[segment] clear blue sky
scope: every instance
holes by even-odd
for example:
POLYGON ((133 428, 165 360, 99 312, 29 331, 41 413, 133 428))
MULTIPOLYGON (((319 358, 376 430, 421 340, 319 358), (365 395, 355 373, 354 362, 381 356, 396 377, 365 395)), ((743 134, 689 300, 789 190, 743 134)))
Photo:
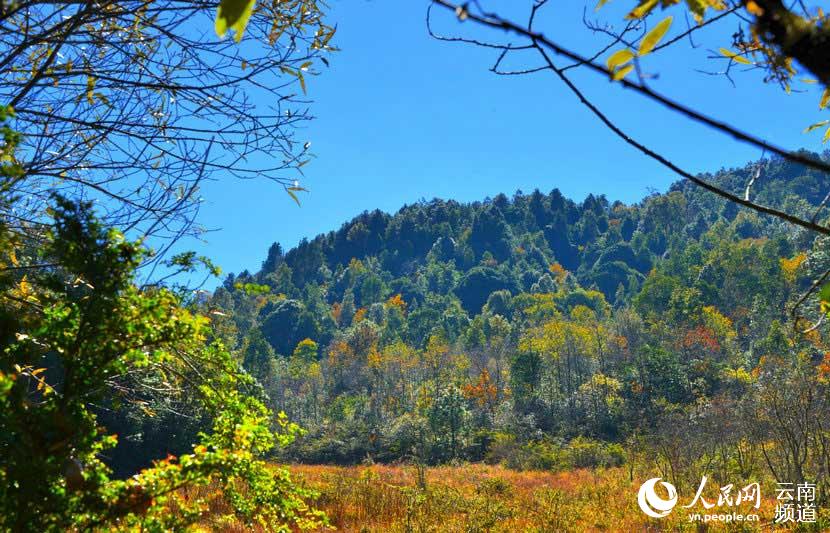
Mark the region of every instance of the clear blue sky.
MULTIPOLYGON (((268 182, 219 181, 205 185, 201 223, 218 231, 205 235, 206 243, 186 243, 213 258, 226 272, 257 271, 270 243, 280 241, 286 250, 301 240, 336 228, 360 212, 377 208, 393 213, 404 204, 436 197, 472 201, 505 192, 559 189, 578 202, 589 193, 601 193, 613 200, 638 201, 652 188, 663 190, 677 177, 619 141, 588 112, 550 72, 520 77, 500 77, 487 72, 495 57, 494 52, 430 39, 425 26, 426 0, 331 0, 330 20, 338 25, 336 44, 343 50, 331 57, 331 67, 307 83, 316 119, 301 135, 311 141, 316 159, 306 167, 302 184, 311 190, 299 208, 278 185, 268 182)), ((803 135, 803 127, 822 118, 818 110, 819 89, 802 84, 809 93, 786 96, 779 88, 760 84, 760 73, 737 74, 735 88, 725 78, 696 73, 695 69, 721 70, 726 63, 708 58, 718 46, 728 46, 735 21, 699 33, 695 50, 685 43, 645 63, 647 70, 660 75, 650 82, 653 88, 789 148, 822 149, 820 134, 803 135)), ((691 123, 587 71, 574 77, 618 124, 691 171, 714 171, 760 157, 760 152, 711 130, 691 123)), ((552 2, 538 25, 552 38, 586 54, 606 42, 583 27, 581 2, 552 2)), ((435 29, 483 34, 469 23, 459 24, 446 11, 434 10, 435 29)), ((619 24, 621 11, 634 1, 617 0, 598 15, 619 24)), ((674 32, 685 26, 681 9, 675 11, 674 32)), ((595 18, 591 2, 587 16, 595 18)))

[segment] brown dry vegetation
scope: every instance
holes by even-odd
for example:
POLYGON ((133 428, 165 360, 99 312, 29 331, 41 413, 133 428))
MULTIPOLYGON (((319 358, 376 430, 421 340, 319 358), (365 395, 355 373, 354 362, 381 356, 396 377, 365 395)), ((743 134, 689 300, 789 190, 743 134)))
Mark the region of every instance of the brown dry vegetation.
MULTIPOLYGON (((688 510, 678 508, 664 520, 649 519, 639 509, 636 502, 636 493, 641 480, 630 481, 628 469, 589 470, 585 469, 562 472, 518 472, 499 466, 472 464, 429 468, 420 472, 417 467, 377 465, 356 467, 343 467, 316 465, 295 465, 289 467, 297 481, 321 493, 314 506, 326 511, 333 529, 351 532, 487 532, 678 531, 749 531, 770 530, 775 506, 775 487, 764 487, 760 525, 704 526, 688 522, 688 510)), ((214 504, 212 517, 201 525, 213 530, 248 531, 252 529, 219 517, 219 507, 214 504)), ((750 507, 735 507, 736 512, 751 513, 750 507)), ((685 504, 691 497, 681 493, 681 504, 685 504)), ((712 484, 706 495, 711 496, 716 488, 712 484)), ((703 512, 703 508, 695 508, 693 512, 703 512)))

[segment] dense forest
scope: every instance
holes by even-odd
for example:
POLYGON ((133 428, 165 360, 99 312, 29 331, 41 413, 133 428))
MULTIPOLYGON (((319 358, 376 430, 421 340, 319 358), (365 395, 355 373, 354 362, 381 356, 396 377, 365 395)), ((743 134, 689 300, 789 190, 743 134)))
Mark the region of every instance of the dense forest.
MULTIPOLYGON (((830 142, 830 18, 821 6, 775 0, 590 2, 583 6, 535 0, 506 7, 448 0, 331 5, 322 0, 95 0, 14 0, 0 4, 0 524, 0 531, 308 531, 415 532, 707 530, 712 525, 830 531, 830 353, 827 320, 830 315, 830 152, 791 151, 794 129, 830 142), (276 241, 249 270, 223 277, 218 264, 237 251, 211 241, 204 257, 189 248, 251 204, 233 191, 240 180, 258 180, 262 203, 276 189, 290 206, 312 187, 328 191, 312 217, 385 181, 401 203, 411 183, 431 196, 444 175, 480 176, 448 194, 463 199, 555 163, 563 190, 588 176, 613 175, 590 189, 613 195, 636 180, 639 162, 626 151, 682 180, 631 205, 592 194, 578 202, 557 189, 500 195, 480 201, 422 200, 392 213, 366 211, 335 230, 286 249, 276 241), (696 175, 680 162, 722 160, 721 135, 763 158, 745 166, 696 175), (315 100, 325 101, 329 123, 310 129, 315 100), (468 66, 483 60, 496 83, 478 79, 468 66), (788 98, 801 94, 813 100, 812 111, 788 98)), ((286 223, 286 213, 273 213, 273 226, 286 223)), ((268 235, 268 224, 241 230, 268 235)), ((310 233, 296 220, 293 236, 310 233)))
MULTIPOLYGON (((791 315, 815 313, 815 299, 792 310, 812 278, 830 265, 822 239, 782 222, 747 211, 681 182, 632 206, 591 195, 578 204, 558 191, 506 194, 470 204, 435 199, 405 206, 396 213, 365 212, 332 231, 285 251, 274 242, 258 272, 230 275, 206 302, 217 331, 259 383, 268 404, 305 428, 306 433, 281 454, 294 461, 316 463, 488 461, 522 469, 622 465, 632 453, 647 452, 661 472, 680 486, 707 468, 744 478, 767 467, 777 479, 826 481, 830 418, 821 393, 829 366, 820 327, 798 335, 791 315)), ((764 177, 751 185, 757 200, 810 217, 822 203, 829 178, 777 158, 705 176, 727 190, 742 191, 762 164, 764 177)))

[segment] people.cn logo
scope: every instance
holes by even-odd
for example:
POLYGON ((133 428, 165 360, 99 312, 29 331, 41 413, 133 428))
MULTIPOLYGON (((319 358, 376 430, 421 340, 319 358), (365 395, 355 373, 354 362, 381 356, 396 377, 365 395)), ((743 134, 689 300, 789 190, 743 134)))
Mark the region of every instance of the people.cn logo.
POLYGON ((652 478, 643 483, 638 492, 638 504, 642 511, 647 515, 654 518, 662 518, 668 515, 676 505, 678 500, 677 492, 674 486, 667 482, 663 482, 661 478, 652 478), (658 482, 665 488, 668 494, 668 499, 664 499, 656 494, 655 487, 658 482))

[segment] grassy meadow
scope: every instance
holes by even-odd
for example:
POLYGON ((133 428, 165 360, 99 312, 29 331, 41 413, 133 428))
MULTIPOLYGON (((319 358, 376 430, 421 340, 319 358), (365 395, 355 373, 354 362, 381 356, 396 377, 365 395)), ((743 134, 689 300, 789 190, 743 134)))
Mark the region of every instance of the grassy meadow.
MULTIPOLYGON (((764 487, 758 524, 702 524, 688 521, 689 510, 679 508, 689 501, 688 494, 681 494, 678 506, 668 517, 658 520, 648 518, 637 506, 636 496, 641 480, 631 481, 629 469, 623 468, 597 470, 581 469, 562 472, 516 471, 493 465, 469 464, 420 469, 415 466, 380 465, 345 467, 318 465, 294 465, 289 468, 296 481, 320 493, 315 506, 327 513, 332 530, 352 532, 491 532, 676 531, 787 531, 795 528, 772 525, 775 503, 775 487, 764 487)), ((235 522, 224 513, 228 510, 219 499, 213 501, 209 517, 201 523, 202 530, 249 531, 256 528, 235 522)), ((807 527, 802 526, 802 531, 823 531, 818 525, 807 527)), ((737 512, 750 513, 749 506, 733 507, 737 512)), ((698 504, 694 512, 704 511, 698 504)))

